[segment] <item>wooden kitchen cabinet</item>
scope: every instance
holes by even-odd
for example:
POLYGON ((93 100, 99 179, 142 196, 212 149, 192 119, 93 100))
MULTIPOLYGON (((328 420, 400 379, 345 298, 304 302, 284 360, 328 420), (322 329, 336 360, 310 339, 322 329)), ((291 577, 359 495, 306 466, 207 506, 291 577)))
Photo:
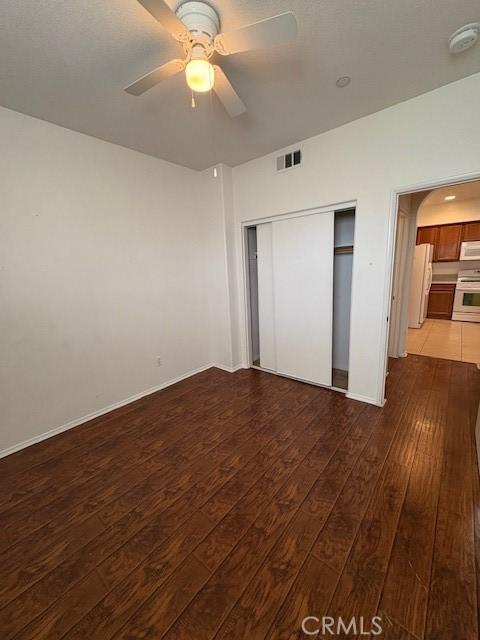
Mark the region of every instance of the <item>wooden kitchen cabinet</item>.
POLYGON ((417 232, 416 245, 426 243, 434 245, 434 250, 433 261, 436 262, 458 261, 460 257, 461 243, 471 241, 480 241, 480 221, 473 221, 464 223, 427 226, 418 228, 417 232))
POLYGON ((463 223, 463 241, 467 242, 468 241, 480 241, 480 221, 475 222, 463 223))
POLYGON ((452 261, 459 261, 461 244, 464 233, 463 224, 448 224, 444 225, 422 227, 418 227, 416 244, 421 244, 426 243, 434 245, 433 262, 452 261))
POLYGON ((428 303, 427 316, 429 318, 450 320, 452 316, 455 292, 455 284, 432 284, 429 295, 428 303))
POLYGON ((417 236, 416 243, 417 245, 422 244, 431 244, 436 245, 437 236, 439 227, 437 226, 430 226, 426 227, 419 227, 417 230, 417 236))
POLYGON ((437 238, 434 251, 434 261, 459 261, 460 249, 462 238, 463 224, 453 224, 451 225, 442 225, 438 227, 437 238))

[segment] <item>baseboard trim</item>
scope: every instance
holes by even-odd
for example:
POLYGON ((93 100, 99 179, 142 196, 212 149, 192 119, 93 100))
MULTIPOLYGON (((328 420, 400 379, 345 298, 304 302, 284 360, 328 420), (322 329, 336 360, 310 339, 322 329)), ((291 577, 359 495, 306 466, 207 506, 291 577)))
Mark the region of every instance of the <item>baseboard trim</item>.
POLYGON ((232 373, 233 373, 241 369, 246 368, 242 365, 238 365, 233 367, 229 367, 225 365, 218 363, 212 363, 211 367, 215 367, 227 372, 232 373))
POLYGON ((379 403, 376 398, 373 398, 366 396, 358 394, 347 392, 346 395, 347 398, 359 401, 377 406, 383 407, 383 406, 385 402, 379 403))
POLYGON ((140 392, 125 399, 71 421, 67 423, 2 450, 0 450, 0 458, 2 458, 47 439, 80 425, 90 420, 122 407, 142 398, 204 371, 213 367, 217 367, 230 372, 237 370, 235 369, 231 371, 221 365, 210 363, 206 365, 190 371, 182 375, 164 382, 156 386, 140 392))

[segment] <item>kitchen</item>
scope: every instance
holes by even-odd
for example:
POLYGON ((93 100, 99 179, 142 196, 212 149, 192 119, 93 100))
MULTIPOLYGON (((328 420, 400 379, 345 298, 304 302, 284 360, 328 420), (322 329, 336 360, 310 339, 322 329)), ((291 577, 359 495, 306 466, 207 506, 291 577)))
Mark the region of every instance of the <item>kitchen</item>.
POLYGON ((416 245, 414 250, 409 299, 408 320, 407 352, 469 362, 480 363, 480 182, 472 182, 433 190, 425 197, 418 208, 417 214, 416 245))

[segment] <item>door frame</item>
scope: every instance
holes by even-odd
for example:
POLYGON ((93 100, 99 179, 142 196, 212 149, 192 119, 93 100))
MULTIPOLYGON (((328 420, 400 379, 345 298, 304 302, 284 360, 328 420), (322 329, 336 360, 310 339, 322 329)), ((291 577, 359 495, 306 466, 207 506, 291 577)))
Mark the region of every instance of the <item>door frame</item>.
POLYGON ((392 283, 392 294, 390 318, 389 341, 389 350, 393 357, 402 357, 406 354, 399 348, 400 326, 401 306, 403 296, 401 294, 403 288, 406 257, 408 242, 409 215, 399 207, 397 218, 396 243, 395 250, 394 271, 394 275, 392 283))
MULTIPOLYGON (((243 286, 242 294, 243 298, 244 316, 243 321, 246 340, 245 341, 244 360, 247 368, 252 368, 269 371, 253 365, 252 360, 252 348, 250 318, 251 311, 249 291, 250 291, 250 279, 248 265, 247 228, 260 224, 321 213, 328 213, 350 208, 355 209, 357 205, 357 200, 349 200, 328 205, 311 208, 280 214, 246 220, 240 223, 242 255, 241 254, 242 264, 243 286)), ((336 387, 328 386, 326 388, 337 390, 346 393, 345 389, 337 389, 336 387)), ((352 291, 353 293, 354 280, 353 278, 352 283, 352 291)))
POLYGON ((380 344, 384 344, 381 356, 383 360, 379 369, 381 377, 378 382, 378 394, 379 404, 382 405, 386 402, 385 389, 388 366, 388 354, 391 305, 391 301, 395 263, 395 247, 397 228, 397 220, 399 205, 399 196, 435 189, 480 180, 480 171, 476 172, 451 176, 440 179, 422 182, 398 187, 391 191, 391 201, 388 226, 387 255, 383 300, 383 309, 385 321, 382 325, 383 331, 380 344))
POLYGON ((407 356, 406 347, 406 333, 408 325, 408 305, 410 289, 410 284, 417 225, 417 215, 418 207, 414 207, 410 201, 408 212, 404 210, 399 206, 397 214, 397 222, 394 257, 393 268, 392 295, 390 315, 388 350, 392 357, 397 358, 407 356), (404 227, 401 247, 397 246, 399 239, 399 229, 401 221, 404 227))

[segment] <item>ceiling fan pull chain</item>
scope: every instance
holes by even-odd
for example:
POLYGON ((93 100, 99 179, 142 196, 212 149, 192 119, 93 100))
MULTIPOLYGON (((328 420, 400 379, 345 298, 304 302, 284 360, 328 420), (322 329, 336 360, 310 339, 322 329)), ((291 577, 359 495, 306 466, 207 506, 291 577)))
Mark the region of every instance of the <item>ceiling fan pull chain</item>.
POLYGON ((196 105, 194 93, 192 90, 191 95, 191 105, 192 109, 195 109, 196 107, 196 105))

